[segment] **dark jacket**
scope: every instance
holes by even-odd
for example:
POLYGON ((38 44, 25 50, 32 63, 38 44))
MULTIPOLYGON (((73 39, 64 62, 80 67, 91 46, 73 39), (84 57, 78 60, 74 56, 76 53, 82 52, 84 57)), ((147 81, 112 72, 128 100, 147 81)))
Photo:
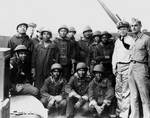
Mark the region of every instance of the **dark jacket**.
POLYGON ((79 61, 81 62, 85 62, 88 66, 89 64, 90 51, 88 50, 90 50, 89 47, 93 42, 93 40, 82 38, 78 41, 79 49, 79 61))
POLYGON ((85 77, 84 79, 78 78, 80 77, 76 74, 78 73, 75 73, 74 76, 72 76, 66 87, 70 90, 73 90, 78 94, 82 96, 86 94, 87 94, 88 90, 89 82, 90 84, 91 78, 89 77, 85 77))
POLYGON ((61 77, 58 81, 54 81, 56 80, 51 76, 49 76, 45 81, 43 86, 42 87, 40 91, 42 97, 47 97, 47 98, 51 96, 62 95, 63 99, 64 98, 66 97, 65 93, 65 89, 64 89, 66 84, 66 80, 62 78, 61 77))
POLYGON ((95 58, 98 63, 103 63, 103 64, 106 69, 106 70, 110 70, 111 72, 112 68, 112 63, 111 65, 112 60, 112 56, 114 48, 114 43, 115 42, 111 41, 106 45, 105 45, 101 42, 98 46, 98 48, 97 48, 99 52, 97 53, 99 53, 96 58, 95 58))
POLYGON ((98 63, 96 59, 97 59, 98 56, 100 56, 100 51, 102 50, 100 50, 98 45, 100 44, 94 42, 90 45, 89 49, 90 53, 90 62, 93 60, 98 63))
POLYGON ((95 100, 100 104, 104 103, 103 102, 103 100, 109 100, 111 101, 113 99, 114 95, 114 89, 113 89, 110 81, 108 80, 110 79, 104 78, 102 81, 98 82, 97 82, 95 78, 90 82, 88 91, 89 99, 92 100, 94 99, 95 100))
POLYGON ((32 59, 32 68, 35 68, 36 73, 35 80, 35 84, 38 88, 42 87, 43 84, 46 77, 47 78, 49 76, 50 72, 51 65, 56 62, 57 54, 58 54, 58 50, 53 42, 51 42, 51 43, 48 47, 44 47, 44 44, 43 43, 39 44, 38 43, 34 49, 32 59))
POLYGON ((21 36, 17 35, 14 35, 13 38, 12 36, 8 42, 8 48, 11 48, 13 52, 13 50, 17 47, 15 46, 21 45, 25 45, 27 47, 28 51, 30 51, 32 53, 34 45, 33 44, 32 40, 30 39, 29 39, 28 35, 24 34, 26 35, 21 36))
POLYGON ((10 78, 11 86, 14 88, 16 84, 23 84, 29 82, 31 82, 32 81, 31 76, 30 66, 29 65, 27 61, 26 60, 23 64, 21 60, 15 57, 12 57, 10 60, 11 69, 10 70, 10 78))
POLYGON ((56 37, 54 41, 54 42, 56 45, 57 46, 59 55, 57 60, 59 61, 57 62, 64 66, 71 64, 71 59, 75 59, 75 54, 71 41, 67 38, 62 39, 61 37, 56 37))

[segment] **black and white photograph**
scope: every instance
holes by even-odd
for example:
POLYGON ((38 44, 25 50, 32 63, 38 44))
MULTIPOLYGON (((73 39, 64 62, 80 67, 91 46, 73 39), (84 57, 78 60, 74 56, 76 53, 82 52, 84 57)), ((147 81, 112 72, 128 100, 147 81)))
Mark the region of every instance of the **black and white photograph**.
POLYGON ((150 16, 148 12, 150 11, 150 0, 0 0, 0 118, 150 118, 150 16))

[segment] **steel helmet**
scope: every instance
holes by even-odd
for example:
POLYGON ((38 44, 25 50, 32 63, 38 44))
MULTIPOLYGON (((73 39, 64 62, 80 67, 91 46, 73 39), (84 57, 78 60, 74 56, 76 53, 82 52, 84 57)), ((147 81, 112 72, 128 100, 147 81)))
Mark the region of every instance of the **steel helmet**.
POLYGON ((69 30, 69 32, 73 32, 76 33, 76 31, 74 27, 70 27, 69 30))
POLYGON ((101 34, 101 36, 105 35, 109 38, 113 37, 112 36, 108 31, 103 31, 101 34))
POLYGON ((57 63, 54 63, 51 67, 51 71, 54 71, 52 70, 57 69, 62 70, 62 68, 61 64, 57 63))
POLYGON ((77 71, 81 69, 87 69, 87 65, 83 62, 79 62, 77 65, 76 70, 77 71))
POLYGON ((14 52, 23 51, 27 51, 27 47, 24 45, 18 45, 14 50, 14 52))
POLYGON ((21 23, 17 25, 16 30, 18 30, 18 28, 20 25, 24 25, 26 28, 27 29, 28 28, 28 24, 26 23, 21 23))
POLYGON ((28 26, 29 27, 37 28, 36 27, 38 26, 36 24, 32 22, 33 23, 29 23, 28 26))
POLYGON ((49 32, 52 38, 52 33, 49 28, 45 28, 47 27, 41 29, 41 34, 42 36, 43 32, 49 32))
POLYGON ((66 29, 68 33, 69 31, 69 30, 67 26, 66 25, 62 25, 58 30, 59 33, 61 29, 66 29))
POLYGON ((96 31, 93 33, 93 37, 98 36, 100 37, 101 36, 101 32, 100 31, 96 31))
POLYGON ((36 30, 37 32, 41 33, 42 29, 44 29, 44 27, 37 27, 36 30))
POLYGON ((117 23, 117 29, 121 29, 119 28, 124 27, 130 28, 130 24, 128 22, 124 21, 121 21, 117 23))
POLYGON ((98 64, 94 66, 93 71, 94 72, 99 72, 103 73, 104 71, 104 66, 102 64, 98 64))
POLYGON ((83 30, 83 33, 88 32, 86 31, 91 31, 92 33, 92 30, 90 26, 86 26, 83 30))
POLYGON ((142 24, 140 20, 136 18, 133 18, 131 19, 132 23, 135 22, 139 24, 139 25, 143 25, 142 24))

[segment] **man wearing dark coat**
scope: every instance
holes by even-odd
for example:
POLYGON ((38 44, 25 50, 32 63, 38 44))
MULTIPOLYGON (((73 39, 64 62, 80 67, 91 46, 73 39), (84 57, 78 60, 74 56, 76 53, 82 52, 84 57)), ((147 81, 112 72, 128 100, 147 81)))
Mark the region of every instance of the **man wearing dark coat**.
POLYGON ((67 26, 64 25, 62 26, 58 29, 59 36, 55 38, 55 40, 54 41, 58 49, 59 53, 58 60, 57 58, 58 63, 60 63, 62 65, 63 69, 63 77, 67 79, 67 81, 69 81, 71 74, 72 65, 74 64, 75 57, 75 53, 71 42, 68 38, 67 35, 69 30, 68 30, 67 26))
POLYGON ((79 62, 85 62, 89 67, 89 57, 90 53, 89 55, 90 51, 89 53, 89 47, 93 42, 92 34, 92 30, 91 27, 87 26, 86 26, 83 31, 83 37, 80 37, 82 38, 78 41, 79 49, 79 60, 78 58, 79 62))
POLYGON ((40 89, 43 86, 45 78, 47 78, 49 76, 50 72, 50 68, 52 64, 56 62, 57 55, 58 53, 57 54, 57 49, 53 42, 50 40, 52 36, 52 34, 50 30, 46 28, 44 29, 43 29, 41 33, 43 40, 44 41, 40 44, 37 44, 34 49, 32 61, 32 70, 33 76, 35 79, 35 86, 40 89))
POLYGON ((51 72, 50 76, 46 79, 40 91, 41 95, 41 101, 47 109, 48 108, 51 112, 53 108, 54 109, 56 110, 54 111, 60 111, 62 114, 65 110, 66 106, 66 99, 65 88, 64 90, 66 83, 66 78, 65 80, 62 76, 62 69, 63 69, 61 65, 57 63, 54 63, 51 67, 51 72))
POLYGON ((32 78, 29 64, 27 60, 28 51, 26 47, 23 45, 18 45, 14 50, 14 54, 12 58, 10 60, 10 74, 11 90, 11 94, 14 95, 27 95, 25 94, 33 95, 39 97, 37 96, 39 91, 37 88, 36 88, 31 84, 29 83, 32 83, 32 78))

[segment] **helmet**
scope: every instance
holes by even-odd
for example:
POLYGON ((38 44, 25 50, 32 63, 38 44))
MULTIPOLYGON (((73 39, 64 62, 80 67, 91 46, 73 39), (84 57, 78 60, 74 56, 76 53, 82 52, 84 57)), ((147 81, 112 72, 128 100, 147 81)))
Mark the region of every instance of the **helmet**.
POLYGON ((102 64, 98 64, 94 66, 93 71, 94 72, 102 72, 103 74, 104 70, 104 66, 102 64))
POLYGON ((121 21, 117 23, 117 29, 121 29, 119 28, 124 27, 130 28, 130 24, 128 22, 124 21, 121 21))
POLYGON ((109 33, 110 32, 104 31, 101 33, 101 36, 105 35, 109 38, 113 36, 109 33))
POLYGON ((70 27, 69 30, 69 32, 75 32, 76 34, 76 31, 74 27, 70 27))
POLYGON ((86 31, 91 31, 92 33, 92 30, 90 26, 86 26, 83 30, 83 33, 88 32, 86 31))
POLYGON ((36 28, 38 26, 34 23, 30 23, 29 22, 28 27, 31 27, 36 28))
POLYGON ((36 30, 37 32, 41 33, 41 31, 45 28, 43 27, 37 27, 36 30))
POLYGON ((87 65, 83 62, 79 62, 77 65, 76 69, 77 71, 81 69, 87 69, 87 65))
POLYGON ((26 23, 21 23, 17 25, 16 30, 17 30, 20 25, 24 25, 26 28, 27 29, 28 28, 28 24, 26 23))
POLYGON ((55 70, 53 69, 57 69, 61 70, 62 68, 61 64, 57 63, 54 63, 51 67, 51 71, 55 70))
POLYGON ((131 21, 134 22, 138 23, 139 25, 143 25, 142 24, 140 20, 136 18, 132 18, 131 21))
POLYGON ((49 28, 44 28, 42 29, 41 30, 41 34, 43 34, 43 32, 49 32, 52 37, 52 33, 49 28))
POLYGON ((93 33, 93 37, 96 36, 101 36, 101 32, 100 31, 96 31, 93 33))
POLYGON ((59 33, 61 29, 66 29, 68 33, 69 31, 69 30, 67 26, 66 25, 62 25, 58 30, 59 33))
POLYGON ((14 52, 23 51, 27 51, 27 47, 24 45, 18 45, 14 50, 14 52))

